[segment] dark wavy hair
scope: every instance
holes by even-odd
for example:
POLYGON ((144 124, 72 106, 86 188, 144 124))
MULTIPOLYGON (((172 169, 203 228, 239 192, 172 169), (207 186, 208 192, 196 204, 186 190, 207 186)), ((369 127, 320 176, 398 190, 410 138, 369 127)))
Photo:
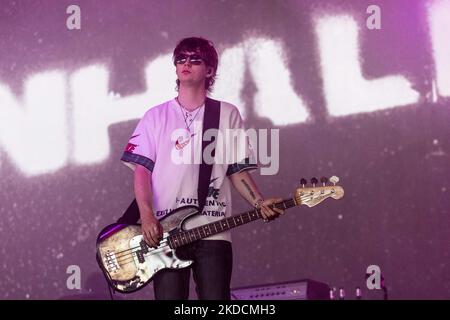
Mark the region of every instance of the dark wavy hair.
MULTIPOLYGON (((213 71, 213 75, 205 80, 205 89, 210 92, 212 91, 212 87, 215 81, 216 77, 216 73, 218 65, 218 54, 214 46, 213 42, 203 38, 199 37, 189 37, 181 40, 177 45, 174 50, 172 59, 174 64, 176 56, 183 52, 197 52, 202 58, 205 63, 207 67, 212 67, 213 71)), ((177 86, 177 90, 178 92, 180 82, 177 78, 176 82, 177 86)))

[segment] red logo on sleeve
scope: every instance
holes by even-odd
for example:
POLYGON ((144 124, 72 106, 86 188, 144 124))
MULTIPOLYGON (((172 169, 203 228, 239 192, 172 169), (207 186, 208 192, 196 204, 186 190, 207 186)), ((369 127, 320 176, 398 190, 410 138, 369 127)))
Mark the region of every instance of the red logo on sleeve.
POLYGON ((125 151, 127 152, 131 152, 131 154, 138 145, 130 143, 129 142, 126 146, 125 151))

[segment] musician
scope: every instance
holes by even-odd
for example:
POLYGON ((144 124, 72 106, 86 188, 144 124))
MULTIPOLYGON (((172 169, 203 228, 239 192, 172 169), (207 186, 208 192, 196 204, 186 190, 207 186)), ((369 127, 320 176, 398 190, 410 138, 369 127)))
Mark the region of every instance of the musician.
MULTIPOLYGON (((212 42, 200 37, 193 37, 180 40, 173 53, 173 60, 177 77, 176 81, 178 94, 175 98, 149 109, 139 122, 129 141, 121 160, 134 170, 134 190, 139 209, 144 239, 151 247, 156 247, 162 238, 163 230, 159 220, 176 208, 187 205, 198 205, 197 185, 199 174, 199 164, 194 161, 182 161, 195 159, 193 150, 201 150, 202 125, 207 93, 212 91, 218 65, 218 54, 212 42)), ((189 293, 190 270, 192 268, 198 299, 212 299, 229 300, 232 269, 232 250, 230 232, 226 231, 178 248, 177 257, 194 261, 191 268, 175 269, 165 269, 157 273, 153 279, 155 299, 188 299, 189 293)), ((245 156, 234 163, 220 162, 213 165, 207 200, 203 211, 188 221, 186 227, 190 228, 217 221, 232 215, 230 184, 254 207, 260 207, 264 221, 272 220, 284 211, 277 209, 272 209, 268 206, 283 199, 279 198, 265 199, 257 187, 249 172, 258 168, 252 157, 251 144, 247 144, 241 153, 245 156)), ((229 103, 221 101, 219 131, 244 129, 242 119, 237 108, 229 103)), ((220 155, 223 149, 216 145, 216 157, 220 155)))

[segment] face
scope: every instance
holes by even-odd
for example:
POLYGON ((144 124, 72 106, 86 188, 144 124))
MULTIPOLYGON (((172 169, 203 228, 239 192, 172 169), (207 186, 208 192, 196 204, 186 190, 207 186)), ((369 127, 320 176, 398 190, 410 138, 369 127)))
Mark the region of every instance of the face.
POLYGON ((211 76, 212 68, 207 66, 200 56, 197 52, 181 52, 175 59, 176 69, 176 73, 181 85, 186 84, 190 85, 195 84, 204 84, 205 79, 211 76))

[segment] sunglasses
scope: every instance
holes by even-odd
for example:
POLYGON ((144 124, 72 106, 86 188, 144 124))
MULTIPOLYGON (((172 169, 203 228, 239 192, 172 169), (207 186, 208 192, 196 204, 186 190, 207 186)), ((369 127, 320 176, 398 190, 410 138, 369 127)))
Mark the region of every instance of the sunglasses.
POLYGON ((197 54, 188 55, 186 54, 180 54, 175 57, 175 64, 185 64, 189 58, 190 63, 193 65, 200 65, 203 61, 203 59, 197 54))

